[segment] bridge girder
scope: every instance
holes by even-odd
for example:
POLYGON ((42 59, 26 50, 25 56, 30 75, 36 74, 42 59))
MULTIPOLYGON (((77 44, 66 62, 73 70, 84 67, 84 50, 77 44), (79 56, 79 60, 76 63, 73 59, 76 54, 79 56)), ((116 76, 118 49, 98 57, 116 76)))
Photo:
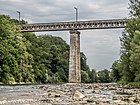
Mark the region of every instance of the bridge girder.
POLYGON ((77 30, 81 30, 96 29, 102 29, 117 28, 124 28, 126 25, 126 21, 128 20, 124 19, 114 19, 110 20, 99 20, 89 21, 85 21, 69 22, 64 22, 48 23, 43 23, 27 24, 21 25, 21 30, 19 31, 24 32, 32 32, 47 31, 62 31, 77 30))

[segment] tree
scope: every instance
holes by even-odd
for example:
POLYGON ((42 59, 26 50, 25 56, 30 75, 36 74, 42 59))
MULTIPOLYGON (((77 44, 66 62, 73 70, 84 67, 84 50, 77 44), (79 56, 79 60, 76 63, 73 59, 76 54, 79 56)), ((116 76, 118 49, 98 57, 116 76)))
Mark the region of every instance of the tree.
POLYGON ((131 54, 130 58, 132 67, 131 67, 133 70, 133 72, 135 76, 134 81, 136 82, 140 82, 140 31, 138 31, 136 30, 134 34, 134 38, 132 40, 131 44, 130 44, 132 49, 131 50, 131 54))
POLYGON ((49 82, 50 83, 63 82, 67 82, 68 80, 68 69, 69 47, 63 39, 59 37, 54 37, 50 35, 45 35, 37 36, 33 34, 25 33, 24 36, 31 44, 28 48, 29 53, 33 55, 33 57, 34 63, 32 63, 34 71, 35 77, 35 81, 43 83, 49 82), (55 77, 56 76, 58 77, 55 77))
POLYGON ((130 0, 129 9, 130 9, 130 13, 131 17, 133 17, 140 18, 140 1, 138 0, 130 0))
MULTIPOLYGON (((123 33, 123 37, 121 39, 121 56, 119 62, 119 66, 120 66, 118 74, 119 73, 120 73, 121 79, 119 79, 121 82, 126 83, 138 81, 137 82, 140 80, 139 77, 139 69, 140 69, 139 67, 140 63, 138 59, 140 55, 139 50, 140 46, 138 42, 140 41, 139 37, 140 25, 140 1, 138 0, 130 0, 130 8, 129 6, 130 12, 131 20, 128 20, 127 25, 124 32, 123 33), (121 72, 120 70, 121 68, 121 72)), ((116 67, 117 69, 118 63, 115 67, 115 65, 113 65, 114 71, 116 67)))
POLYGON ((121 73, 122 67, 120 61, 118 60, 119 61, 115 61, 113 64, 111 69, 112 69, 111 73, 111 77, 114 83, 115 82, 116 82, 120 80, 122 72, 121 73))
POLYGON ((86 83, 90 82, 89 74, 85 71, 81 70, 81 81, 82 83, 86 83))
POLYGON ((89 76, 91 79, 90 83, 91 82, 92 83, 96 83, 97 81, 97 75, 96 70, 92 69, 92 70, 89 76))
POLYGON ((0 26, 1 24, 0 31, 0 81, 6 83, 23 82, 33 82, 33 75, 29 75, 31 74, 32 65, 31 67, 32 58, 32 54, 31 56, 27 51, 24 41, 26 39, 22 38, 22 33, 21 35, 18 31, 17 32, 18 28, 11 20, 9 16, 1 15, 0 16, 0 26), (27 81, 25 81, 25 76, 26 78, 27 81))
MULTIPOLYGON (((50 35, 46 35, 36 36, 35 34, 31 33, 22 33, 18 32, 19 28, 20 27, 15 25, 19 23, 18 20, 12 19, 11 20, 9 16, 1 15, 0 16, 0 26, 1 24, 0 31, 0 82, 7 83, 21 83, 19 82, 28 83, 54 83, 67 82, 68 80, 68 66, 69 50, 69 46, 62 38, 58 37, 54 37, 50 35)), ((85 82, 90 82, 90 75, 91 73, 88 65, 87 64, 87 59, 83 52, 82 54, 81 52, 81 61, 82 77, 82 81, 85 82)), ((22 22, 26 23, 25 21, 22 22)))
POLYGON ((87 64, 87 59, 84 53, 82 51, 80 54, 81 68, 81 81, 85 83, 92 81, 90 80, 91 78, 90 79, 91 72, 88 65, 87 64))
POLYGON ((101 83, 107 83, 111 82, 110 77, 110 71, 109 71, 105 69, 106 70, 99 71, 97 74, 98 82, 101 83))
POLYGON ((81 70, 86 71, 90 71, 89 66, 87 64, 87 59, 84 53, 82 51, 80 54, 81 67, 81 70))

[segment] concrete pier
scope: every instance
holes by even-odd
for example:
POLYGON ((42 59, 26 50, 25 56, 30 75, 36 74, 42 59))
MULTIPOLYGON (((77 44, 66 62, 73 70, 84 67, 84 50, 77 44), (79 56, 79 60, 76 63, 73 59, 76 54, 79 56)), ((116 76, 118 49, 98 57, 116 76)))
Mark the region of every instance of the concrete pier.
POLYGON ((69 63, 69 83, 80 83, 81 81, 81 72, 80 68, 81 70, 80 65, 80 32, 76 30, 71 30, 70 33, 70 48, 69 63))

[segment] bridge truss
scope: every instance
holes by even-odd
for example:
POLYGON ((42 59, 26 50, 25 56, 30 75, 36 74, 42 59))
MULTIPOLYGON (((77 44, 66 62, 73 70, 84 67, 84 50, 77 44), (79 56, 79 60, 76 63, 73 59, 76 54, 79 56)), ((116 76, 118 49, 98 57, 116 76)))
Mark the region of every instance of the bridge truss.
POLYGON ((44 23, 28 24, 21 25, 21 32, 31 32, 48 31, 70 31, 70 46, 69 63, 69 82, 76 83, 77 83, 81 82, 81 78, 80 61, 80 32, 76 30, 98 29, 102 29, 117 28, 124 28, 126 25, 127 20, 125 19, 113 19, 111 20, 103 20, 85 21, 67 22, 48 23, 44 23))
POLYGON ((124 28, 126 25, 126 21, 128 20, 124 19, 113 19, 111 20, 101 20, 85 21, 69 22, 64 22, 48 23, 41 23, 27 24, 21 25, 21 30, 19 31, 24 32, 32 32, 47 31, 61 31, 76 30, 80 30, 95 29, 102 29, 117 28, 124 28))

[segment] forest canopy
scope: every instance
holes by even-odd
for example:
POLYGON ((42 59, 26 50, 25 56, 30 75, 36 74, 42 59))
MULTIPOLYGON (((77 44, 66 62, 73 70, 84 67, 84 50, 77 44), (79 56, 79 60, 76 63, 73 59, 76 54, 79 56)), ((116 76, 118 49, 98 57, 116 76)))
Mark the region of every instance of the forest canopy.
MULTIPOLYGON (((0 15, 0 26, 1 24, 0 31, 0 78, 0 82, 9 84, 18 83, 59 83, 68 82, 68 68, 69 50, 69 46, 62 38, 53 36, 51 35, 44 35, 36 36, 35 34, 31 33, 21 33, 18 31, 19 27, 17 24, 19 23, 18 20, 12 19, 8 16, 2 15, 0 15)), ((89 76, 90 70, 88 66, 86 61, 87 59, 83 52, 82 54, 81 52, 81 67, 83 76, 87 75, 85 79, 84 76, 82 80, 84 82, 89 82, 90 80, 89 76)))

